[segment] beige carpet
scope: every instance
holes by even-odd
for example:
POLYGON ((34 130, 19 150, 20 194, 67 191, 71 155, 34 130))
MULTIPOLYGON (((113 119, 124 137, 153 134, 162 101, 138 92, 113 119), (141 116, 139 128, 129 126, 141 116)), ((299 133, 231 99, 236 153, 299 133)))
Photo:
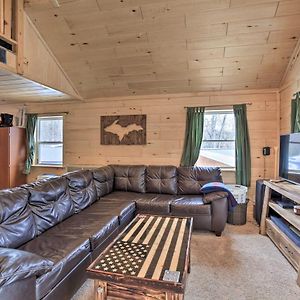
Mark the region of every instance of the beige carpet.
MULTIPOLYGON (((296 283, 297 276, 296 272, 288 262, 281 254, 269 238, 258 234, 258 228, 250 222, 243 226, 237 226, 227 225, 225 232, 220 239, 211 233, 203 232, 194 232, 192 239, 192 268, 191 273, 188 278, 188 283, 185 298, 186 300, 215 299, 246 300, 255 299, 266 300, 270 299, 283 300, 292 300, 300 299, 300 288, 296 283)), ((93 300, 93 282, 89 279, 71 300, 93 300)))

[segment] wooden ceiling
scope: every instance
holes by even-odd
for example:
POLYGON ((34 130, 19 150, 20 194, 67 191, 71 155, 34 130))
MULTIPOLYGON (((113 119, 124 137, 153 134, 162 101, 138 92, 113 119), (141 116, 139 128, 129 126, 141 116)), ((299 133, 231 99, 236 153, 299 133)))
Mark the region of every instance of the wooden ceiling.
POLYGON ((0 104, 15 102, 13 103, 20 102, 22 103, 27 102, 31 102, 65 100, 70 100, 75 98, 62 92, 61 92, 28 79, 22 76, 17 75, 9 71, 4 70, 0 70, 0 104))
POLYGON ((26 0, 26 11, 83 98, 129 95, 141 95, 201 91, 267 88, 278 87, 300 36, 300 0, 167 0, 26 0))

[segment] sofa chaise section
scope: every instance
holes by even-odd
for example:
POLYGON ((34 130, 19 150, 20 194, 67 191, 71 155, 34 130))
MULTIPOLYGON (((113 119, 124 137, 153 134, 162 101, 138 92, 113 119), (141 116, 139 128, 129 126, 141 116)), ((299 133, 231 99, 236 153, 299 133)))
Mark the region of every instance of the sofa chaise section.
POLYGON ((55 286, 59 282, 75 268, 79 263, 90 255, 90 243, 88 238, 69 235, 57 235, 50 230, 49 230, 19 248, 20 249, 40 256, 53 262, 52 270, 37 278, 36 286, 37 288, 36 298, 40 299, 47 295, 55 286))
POLYGON ((92 257, 98 255, 103 249, 117 235, 119 228, 119 210, 97 206, 97 190, 91 171, 71 172, 61 177, 25 185, 19 188, 4 191, 0 191, 1 204, 0 225, 1 236, 0 241, 0 247, 15 248, 47 259, 53 263, 52 269, 44 274, 33 274, 33 278, 24 278, 10 284, 3 284, 0 288, 0 298, 4 295, 11 295, 13 300, 22 299, 22 292, 24 284, 34 283, 35 295, 27 298, 28 300, 35 299, 69 299, 75 291, 79 288, 86 278, 84 269, 90 264, 92 257), (13 289, 18 286, 21 293, 16 293, 13 289))

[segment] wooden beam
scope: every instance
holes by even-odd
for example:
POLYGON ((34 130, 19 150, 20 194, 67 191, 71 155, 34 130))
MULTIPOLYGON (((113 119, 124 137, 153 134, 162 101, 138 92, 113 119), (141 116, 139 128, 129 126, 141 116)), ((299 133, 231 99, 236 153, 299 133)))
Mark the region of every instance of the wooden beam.
POLYGON ((4 34, 4 0, 0 0, 0 33, 3 34, 4 34))
POLYGON ((18 74, 22 75, 24 72, 23 64, 24 60, 24 48, 23 50, 24 44, 24 0, 16 0, 16 22, 17 42, 18 42, 17 49, 17 64, 16 68, 18 74))
POLYGON ((5 36, 9 39, 13 38, 12 37, 12 0, 4 0, 4 26, 4 32, 3 32, 5 36))

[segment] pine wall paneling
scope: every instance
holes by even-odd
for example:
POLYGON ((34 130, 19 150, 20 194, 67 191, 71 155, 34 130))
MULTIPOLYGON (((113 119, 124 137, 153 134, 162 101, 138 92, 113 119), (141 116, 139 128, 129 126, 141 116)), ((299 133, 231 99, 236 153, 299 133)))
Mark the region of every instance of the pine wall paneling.
POLYGON ((24 22, 24 60, 23 64, 24 76, 27 78, 58 90, 68 95, 70 95, 70 99, 74 98, 78 98, 78 95, 72 84, 64 71, 42 38, 39 34, 30 20, 25 13, 24 22))
MULTIPOLYGON (((167 164, 178 165, 181 157, 183 145, 186 111, 183 106, 220 105, 251 102, 253 104, 248 107, 248 115, 251 145, 252 167, 252 186, 250 190, 252 196, 256 178, 274 178, 274 147, 278 145, 279 117, 277 91, 267 90, 207 93, 198 93, 152 96, 140 96, 94 99, 86 102, 70 103, 53 103, 41 104, 27 103, 28 111, 39 113, 69 111, 69 114, 65 117, 64 150, 65 165, 74 166, 99 166, 113 163, 130 164, 167 164), (108 146, 100 145, 100 115, 119 115, 122 114, 147 114, 147 146, 108 146), (262 149, 265 145, 272 148, 271 155, 267 157, 262 157, 262 149)), ((39 173, 62 173, 65 169, 51 169, 35 168, 28 180, 34 180, 39 173)), ((0 111, 17 113, 18 105, 13 106, 1 105, 0 111)), ((231 172, 224 172, 225 182, 233 182, 235 175, 231 172)))
POLYGON ((291 101, 294 93, 300 91, 300 59, 299 55, 300 51, 300 45, 299 43, 295 50, 293 55, 285 77, 280 90, 280 130, 281 134, 286 134, 290 133, 290 129, 291 107, 291 101))

